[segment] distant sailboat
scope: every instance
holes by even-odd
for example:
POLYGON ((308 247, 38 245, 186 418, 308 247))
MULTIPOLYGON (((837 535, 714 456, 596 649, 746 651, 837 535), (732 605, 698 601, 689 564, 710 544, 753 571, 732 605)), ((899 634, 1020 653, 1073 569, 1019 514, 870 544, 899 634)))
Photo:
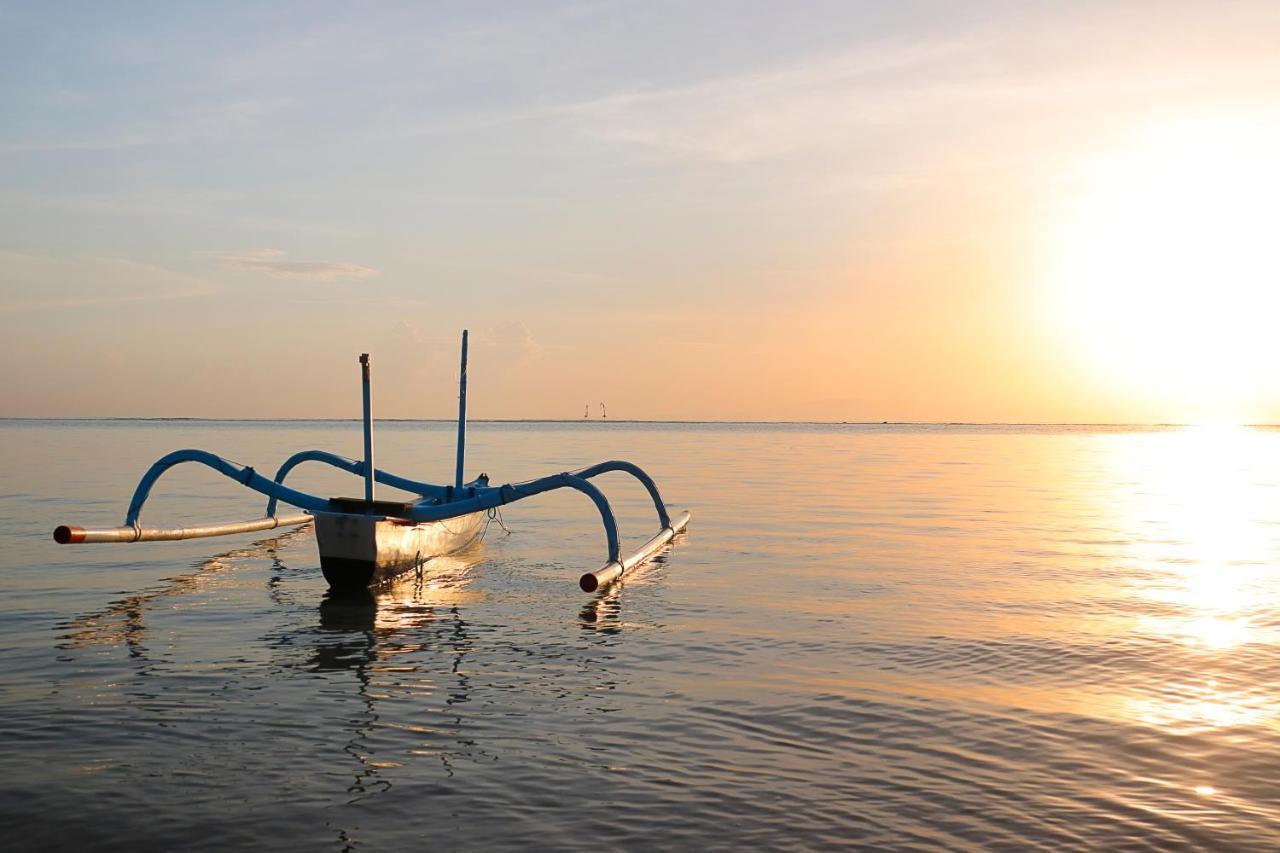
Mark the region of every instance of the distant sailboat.
POLYGON ((589 404, 584 405, 584 416, 583 414, 584 419, 590 418, 589 417, 589 404))
POLYGON ((607 411, 604 403, 600 401, 601 417, 607 419, 607 411))

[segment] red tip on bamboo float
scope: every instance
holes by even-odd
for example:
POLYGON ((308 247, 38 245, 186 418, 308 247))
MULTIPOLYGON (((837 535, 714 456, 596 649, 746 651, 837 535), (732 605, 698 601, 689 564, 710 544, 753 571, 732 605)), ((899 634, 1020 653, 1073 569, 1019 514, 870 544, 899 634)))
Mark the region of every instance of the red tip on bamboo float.
POLYGON ((580 587, 585 592, 593 592, 618 578, 623 573, 623 565, 617 562, 611 562, 597 571, 583 574, 580 579, 580 587))
POLYGON ((54 529, 53 536, 56 543, 63 544, 81 543, 85 541, 85 531, 83 528, 65 525, 61 525, 54 529))

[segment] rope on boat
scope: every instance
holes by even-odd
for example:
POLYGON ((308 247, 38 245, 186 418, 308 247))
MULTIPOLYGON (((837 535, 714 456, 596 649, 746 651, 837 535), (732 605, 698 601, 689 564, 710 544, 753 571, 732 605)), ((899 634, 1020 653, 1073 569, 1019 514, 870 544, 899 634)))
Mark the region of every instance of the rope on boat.
POLYGON ((513 532, 505 525, 500 507, 492 507, 487 510, 487 518, 484 530, 481 535, 483 537, 487 532, 490 523, 496 522, 503 531, 505 535, 509 536, 513 532))

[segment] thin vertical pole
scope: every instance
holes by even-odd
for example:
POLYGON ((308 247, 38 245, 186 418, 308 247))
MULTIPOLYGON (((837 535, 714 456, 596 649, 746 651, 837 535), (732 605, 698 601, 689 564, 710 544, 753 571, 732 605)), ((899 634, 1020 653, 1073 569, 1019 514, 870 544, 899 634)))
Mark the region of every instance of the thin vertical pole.
POLYGON ((461 490, 463 485, 465 445, 467 378, 468 341, 468 331, 464 330, 462 334, 460 378, 459 385, 459 406, 455 490, 461 490))
POLYGON ((365 500, 370 502, 374 501, 374 462, 372 438, 372 424, 370 378, 370 365, 369 354, 360 354, 359 360, 362 367, 363 423, 365 491, 365 500))

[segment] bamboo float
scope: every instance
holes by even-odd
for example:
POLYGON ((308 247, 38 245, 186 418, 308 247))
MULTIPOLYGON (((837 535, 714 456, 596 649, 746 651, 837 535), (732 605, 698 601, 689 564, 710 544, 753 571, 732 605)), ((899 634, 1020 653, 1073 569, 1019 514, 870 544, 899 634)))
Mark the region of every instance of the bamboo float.
POLYGON ((260 531, 283 527, 304 525, 313 521, 312 514, 302 514, 280 517, 268 516, 246 521, 190 527, 162 528, 144 528, 137 526, 124 526, 108 528, 85 528, 63 524, 56 528, 53 534, 54 540, 60 544, 107 542, 126 542, 182 540, 260 531))
POLYGON ((690 512, 684 511, 666 527, 630 556, 622 560, 611 561, 597 571, 583 574, 579 582, 581 589, 585 592, 592 592, 620 578, 624 572, 646 561, 687 527, 691 517, 690 512))

